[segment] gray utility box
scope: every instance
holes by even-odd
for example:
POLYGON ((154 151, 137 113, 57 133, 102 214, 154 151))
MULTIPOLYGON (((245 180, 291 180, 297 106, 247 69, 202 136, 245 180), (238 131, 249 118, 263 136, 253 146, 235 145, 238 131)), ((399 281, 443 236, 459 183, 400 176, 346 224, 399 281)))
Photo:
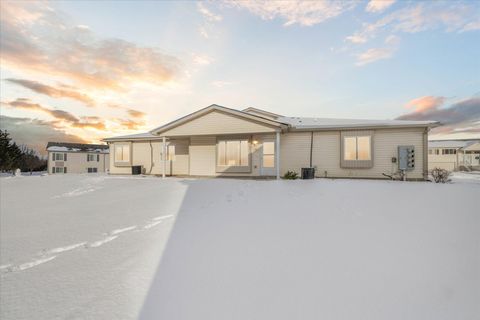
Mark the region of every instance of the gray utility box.
POLYGON ((409 171, 414 169, 415 167, 415 150, 414 146, 398 146, 398 166, 399 170, 404 170, 409 171))

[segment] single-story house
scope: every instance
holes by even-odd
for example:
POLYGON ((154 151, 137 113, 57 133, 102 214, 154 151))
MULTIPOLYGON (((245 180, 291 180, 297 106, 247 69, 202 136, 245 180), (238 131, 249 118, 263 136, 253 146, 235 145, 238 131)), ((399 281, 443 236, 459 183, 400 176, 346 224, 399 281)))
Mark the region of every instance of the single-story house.
POLYGON ((79 173, 93 173, 108 172, 109 166, 109 146, 105 144, 94 144, 66 143, 64 142, 48 142, 46 149, 48 153, 48 173, 52 174, 79 173))
POLYGON ((474 140, 435 140, 429 141, 428 159, 429 163, 429 169, 440 168, 452 171, 463 170, 480 169, 480 139, 474 140))
POLYGON ((408 156, 408 168, 404 168, 408 179, 425 179, 427 175, 427 145, 429 129, 438 123, 430 121, 372 120, 357 120, 314 118, 288 117, 255 108, 249 108, 241 111, 216 105, 211 105, 147 132, 104 139, 110 146, 110 174, 132 174, 132 166, 140 166, 143 174, 168 175, 203 176, 281 177, 288 171, 300 172, 302 167, 315 167, 317 177, 347 178, 386 178, 383 173, 390 174, 398 172, 400 164, 406 165, 408 156))

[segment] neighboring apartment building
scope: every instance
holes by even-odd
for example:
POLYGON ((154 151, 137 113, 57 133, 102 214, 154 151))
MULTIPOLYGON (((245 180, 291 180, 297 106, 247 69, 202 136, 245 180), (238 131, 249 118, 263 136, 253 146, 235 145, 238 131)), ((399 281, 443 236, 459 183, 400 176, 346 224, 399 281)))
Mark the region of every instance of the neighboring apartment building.
POLYGON ((442 168, 450 171, 465 170, 480 170, 480 139, 474 140, 435 140, 429 141, 428 160, 430 170, 434 168, 442 168))
POLYGON ((146 174, 166 175, 260 177, 265 176, 278 178, 290 170, 300 173, 302 167, 315 167, 317 177, 385 178, 384 174, 392 174, 399 171, 400 163, 404 166, 407 160, 409 166, 405 171, 407 179, 423 180, 428 176, 427 155, 428 131, 438 122, 429 121, 373 120, 357 120, 287 117, 251 107, 241 111, 216 105, 212 105, 145 133, 104 139, 111 146, 110 161, 110 174, 129 174, 138 169, 146 174))
POLYGON ((48 142, 46 150, 48 151, 48 172, 51 174, 78 173, 91 173, 108 172, 109 166, 109 146, 107 145, 86 144, 55 142, 48 142))

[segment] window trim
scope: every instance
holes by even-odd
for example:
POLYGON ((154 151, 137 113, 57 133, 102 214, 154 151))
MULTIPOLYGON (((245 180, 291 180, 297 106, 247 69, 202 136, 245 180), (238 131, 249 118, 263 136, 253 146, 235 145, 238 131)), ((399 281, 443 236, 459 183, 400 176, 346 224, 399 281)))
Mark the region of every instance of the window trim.
POLYGON ((117 142, 113 144, 113 155, 114 165, 118 167, 127 167, 131 166, 132 160, 132 146, 131 142, 123 142, 119 143, 117 142), (129 160, 125 161, 121 160, 119 162, 116 158, 116 148, 120 146, 124 147, 126 146, 128 147, 129 153, 129 160))
POLYGON ((68 161, 66 160, 67 156, 66 158, 66 153, 60 152, 52 152, 52 155, 53 161, 68 161), (57 155, 58 156, 61 155, 61 159, 57 159, 57 155))
POLYGON ((215 155, 216 173, 251 173, 252 161, 252 145, 251 140, 252 142, 251 136, 218 136, 216 140, 215 149, 215 155), (219 142, 224 141, 244 141, 247 140, 248 152, 248 166, 237 166, 219 165, 218 161, 219 151, 219 142))
POLYGON ((59 167, 55 166, 53 167, 52 168, 52 174, 65 174, 66 172, 66 167, 59 167), (58 168, 58 172, 57 170, 58 168), (60 170, 61 168, 61 172, 60 170))
MULTIPOLYGON (((365 169, 372 168, 374 164, 374 130, 357 130, 355 131, 341 131, 340 138, 340 168, 361 169, 365 169), (366 137, 366 136, 370 137, 370 160, 357 160, 359 159, 351 160, 345 160, 345 138, 354 137, 366 137)), ((358 144, 358 139, 356 139, 356 143, 358 144)))

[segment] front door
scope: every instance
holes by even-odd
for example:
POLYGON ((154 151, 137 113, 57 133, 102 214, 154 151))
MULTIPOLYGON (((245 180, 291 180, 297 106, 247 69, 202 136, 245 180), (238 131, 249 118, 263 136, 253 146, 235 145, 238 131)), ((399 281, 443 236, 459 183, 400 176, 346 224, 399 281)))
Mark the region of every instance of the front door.
POLYGON ((275 176, 276 172, 275 167, 275 158, 276 154, 275 145, 275 141, 273 140, 265 140, 262 145, 261 168, 261 175, 266 176, 275 176))

